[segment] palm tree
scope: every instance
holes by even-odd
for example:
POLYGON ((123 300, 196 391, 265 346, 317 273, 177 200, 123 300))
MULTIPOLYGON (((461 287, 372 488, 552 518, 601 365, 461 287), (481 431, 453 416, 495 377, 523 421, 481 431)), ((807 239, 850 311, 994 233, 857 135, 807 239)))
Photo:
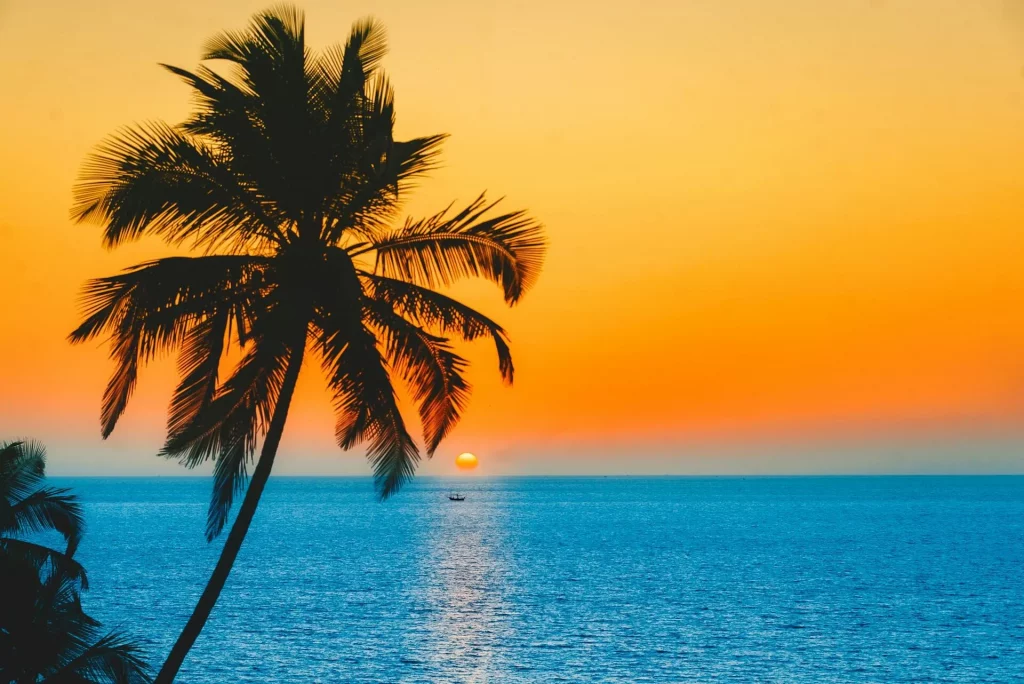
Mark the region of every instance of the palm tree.
POLYGON ((447 210, 424 219, 398 221, 401 201, 416 180, 435 167, 444 135, 395 140, 393 92, 379 65, 386 48, 383 28, 371 19, 355 23, 345 45, 314 53, 305 44, 303 15, 294 9, 280 8, 256 15, 246 31, 222 33, 207 44, 203 58, 227 63, 221 73, 202 65, 193 72, 166 66, 195 90, 196 112, 180 126, 155 123, 125 129, 104 143, 86 164, 75 193, 74 218, 102 222, 105 246, 113 248, 147 233, 204 250, 204 256, 159 259, 86 284, 84 321, 69 337, 75 343, 108 334, 115 370, 103 396, 101 419, 103 437, 111 433, 135 386, 139 367, 161 351, 179 349, 180 380, 169 407, 167 439, 161 453, 190 467, 213 461, 213 490, 205 530, 210 541, 224 529, 234 498, 246 492, 210 580, 156 681, 171 682, 211 612, 246 535, 273 464, 306 348, 318 355, 337 409, 336 441, 344 450, 364 442, 380 499, 387 498, 412 476, 420 454, 400 411, 392 381, 396 374, 409 386, 422 423, 425 449, 430 456, 462 415, 471 389, 463 376, 468 362, 453 351, 452 338, 493 340, 502 377, 510 384, 514 373, 506 332, 488 317, 435 290, 461 278, 476 275, 498 283, 509 306, 518 302, 538 277, 546 245, 541 227, 521 211, 497 213, 483 195, 458 211, 447 210), (221 378, 221 363, 233 348, 241 358, 230 374, 221 378), (262 446, 250 481, 247 470, 262 437, 262 446))
POLYGON ((5 557, 17 556, 38 570, 47 565, 59 566, 65 574, 76 579, 86 589, 87 583, 85 572, 72 557, 84 532, 84 522, 80 506, 68 490, 44 486, 45 468, 45 449, 36 442, 15 441, 0 443, 0 551, 5 557), (58 551, 26 539, 51 531, 62 535, 66 549, 58 551))
POLYGON ((3 590, 3 602, 0 611, 0 682, 18 684, 130 684, 149 681, 138 647, 116 632, 102 634, 100 624, 82 611, 79 592, 85 587, 85 573, 72 556, 84 530, 80 506, 69 490, 44 487, 45 453, 40 445, 30 442, 0 443, 0 586, 3 590), (26 540, 48 532, 57 532, 65 539, 65 551, 60 551, 26 540))
POLYGON ((3 587, 5 605, 0 614, 0 681, 17 684, 131 684, 150 681, 139 648, 118 632, 103 634, 100 624, 82 611, 79 594, 81 586, 78 576, 69 574, 66 567, 48 562, 40 569, 23 556, 0 553, 0 583, 3 587))

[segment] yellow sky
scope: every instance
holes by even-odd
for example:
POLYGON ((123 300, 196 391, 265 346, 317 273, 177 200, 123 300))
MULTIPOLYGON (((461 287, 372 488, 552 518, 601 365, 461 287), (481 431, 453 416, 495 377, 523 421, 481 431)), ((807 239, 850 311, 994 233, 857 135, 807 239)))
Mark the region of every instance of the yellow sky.
MULTIPOLYGON (((1024 3, 1017 0, 676 0, 631 2, 334 2, 303 2, 312 46, 342 41, 353 19, 372 13, 389 28, 391 52, 385 63, 396 87, 400 134, 450 133, 444 168, 423 185, 408 209, 418 215, 489 189, 547 224, 552 244, 541 282, 516 310, 505 311, 495 290, 470 284, 457 290, 510 328, 518 369, 515 389, 501 387, 489 348, 473 346, 475 395, 463 423, 424 472, 450 472, 455 453, 479 452, 482 472, 631 471, 645 453, 644 470, 711 472, 744 469, 722 451, 735 448, 750 471, 816 469, 814 460, 795 460, 773 445, 805 441, 864 445, 824 450, 819 469, 969 469, 1022 470, 1017 424, 1024 411, 1024 3), (940 457, 878 456, 908 434, 928 446, 960 439, 940 457)), ((104 348, 67 346, 82 282, 168 251, 152 240, 110 254, 102 250, 97 226, 73 226, 67 218, 72 184, 84 155, 117 126, 149 119, 181 120, 189 108, 188 91, 156 63, 195 67, 202 42, 220 29, 241 27, 265 2, 0 2, 0 214, 5 286, 0 305, 0 436, 36 435, 51 443, 54 461, 66 472, 154 470, 172 376, 170 362, 154 367, 111 441, 98 438, 98 404, 108 369, 104 348)), ((329 404, 315 372, 304 376, 286 436, 294 472, 365 472, 361 458, 336 452, 329 404)))

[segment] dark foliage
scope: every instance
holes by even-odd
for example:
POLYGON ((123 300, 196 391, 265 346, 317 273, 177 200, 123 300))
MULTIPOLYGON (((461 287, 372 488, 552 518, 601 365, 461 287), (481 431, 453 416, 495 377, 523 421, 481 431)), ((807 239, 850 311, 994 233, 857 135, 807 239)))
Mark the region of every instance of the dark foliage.
POLYGON ((118 632, 104 633, 100 624, 83 612, 79 594, 85 587, 85 572, 72 556, 84 529, 80 506, 70 491, 44 486, 45 453, 36 443, 14 442, 0 444, 0 683, 25 684, 134 684, 150 681, 139 648, 118 632), (31 541, 49 532, 63 536, 66 546, 60 551, 31 541))

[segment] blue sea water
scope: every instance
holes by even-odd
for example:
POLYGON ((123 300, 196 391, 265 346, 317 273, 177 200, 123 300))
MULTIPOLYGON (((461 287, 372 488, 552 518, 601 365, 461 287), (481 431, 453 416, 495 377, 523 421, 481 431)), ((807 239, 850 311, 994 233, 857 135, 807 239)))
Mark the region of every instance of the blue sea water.
MULTIPOLYGON (((221 600, 180 675, 184 684, 359 682, 1024 682, 1024 477, 644 478, 474 478, 456 482, 468 499, 454 504, 445 495, 454 482, 422 477, 385 505, 374 502, 369 480, 356 478, 273 478, 221 600)), ((89 529, 79 555, 91 575, 85 610, 148 640, 155 662, 166 652, 193 606, 220 549, 202 538, 209 481, 189 478, 52 478, 84 498, 89 529)))

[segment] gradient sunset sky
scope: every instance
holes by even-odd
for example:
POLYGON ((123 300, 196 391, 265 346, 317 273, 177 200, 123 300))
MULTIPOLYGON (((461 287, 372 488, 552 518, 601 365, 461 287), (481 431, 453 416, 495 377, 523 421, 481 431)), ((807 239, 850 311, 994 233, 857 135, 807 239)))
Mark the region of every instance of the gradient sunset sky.
MULTIPOLYGON (((324 1, 305 1, 308 43, 316 48, 343 41, 353 20, 371 14, 387 25, 392 49, 384 64, 395 86, 400 136, 450 132, 442 169, 424 182, 407 208, 416 217, 487 190, 542 220, 552 243, 538 287, 510 312, 493 286, 468 284, 456 290, 509 328, 518 369, 515 388, 502 387, 490 346, 468 347, 476 390, 465 419, 421 473, 450 473, 456 453, 475 451, 484 473, 1024 472, 1024 2, 1013 0, 640 0, 634 2, 324 1)), ((0 438, 35 436, 49 446, 52 473, 184 473, 157 457, 174 376, 173 359, 151 365, 112 439, 99 439, 99 400, 110 369, 104 345, 70 346, 64 339, 78 319, 78 292, 84 281, 171 252, 155 239, 106 253, 96 225, 73 225, 68 218, 72 185, 83 158, 121 125, 155 119, 180 122, 190 107, 188 90, 156 63, 195 67, 204 41, 219 30, 241 27, 268 2, 44 2, 0 0, 0 222, 4 286, 0 301, 0 438)), ((343 453, 334 445, 332 408, 314 363, 300 381, 276 473, 369 473, 360 453, 343 453)))

